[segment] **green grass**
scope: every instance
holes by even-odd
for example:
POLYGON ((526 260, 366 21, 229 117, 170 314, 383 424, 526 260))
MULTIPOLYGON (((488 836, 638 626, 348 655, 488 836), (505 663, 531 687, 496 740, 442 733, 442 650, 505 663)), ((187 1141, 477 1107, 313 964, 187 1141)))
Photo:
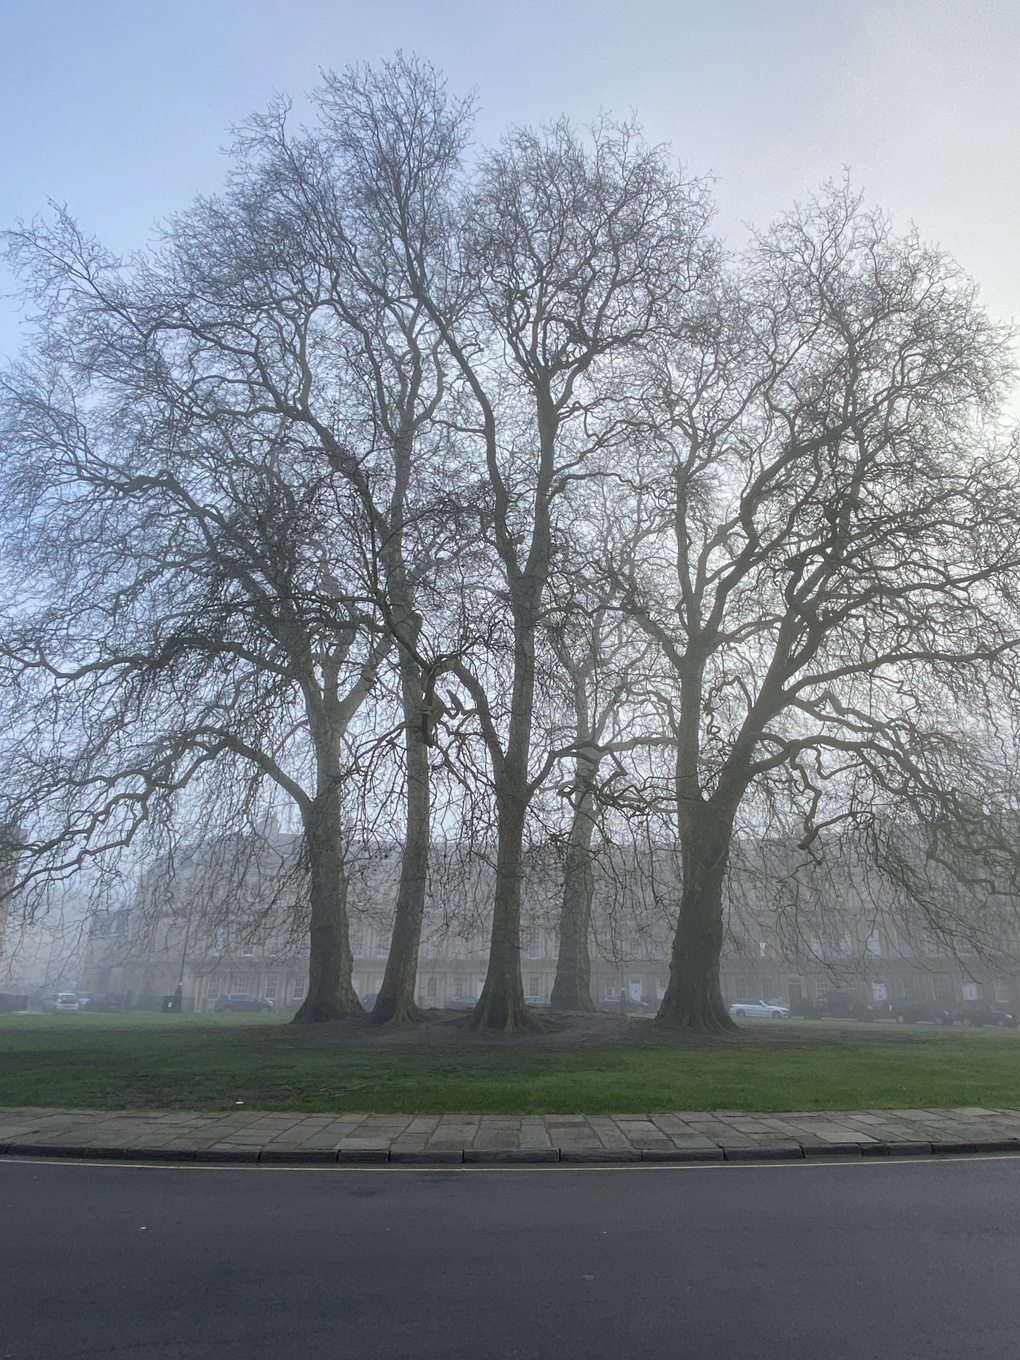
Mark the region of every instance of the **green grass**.
POLYGON ((232 1109, 237 1105, 277 1110, 394 1113, 589 1113, 686 1110, 772 1111, 979 1105, 1020 1106, 1020 1032, 911 1030, 907 1036, 886 1026, 840 1026, 791 1022, 778 1031, 767 1021, 747 1024, 744 1038, 696 1047, 460 1054, 382 1049, 338 1050, 320 1042, 320 1032, 290 1028, 276 1016, 0 1016, 0 1105, 87 1108, 165 1108, 232 1109))

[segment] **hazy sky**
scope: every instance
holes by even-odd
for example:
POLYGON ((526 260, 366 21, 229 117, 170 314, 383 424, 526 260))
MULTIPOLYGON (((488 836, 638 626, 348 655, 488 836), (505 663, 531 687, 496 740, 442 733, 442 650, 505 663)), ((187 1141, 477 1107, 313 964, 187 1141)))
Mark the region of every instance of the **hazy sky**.
MULTIPOLYGON (((763 222, 847 166, 868 197, 952 252, 977 279, 995 317, 1020 320, 1020 7, 1017 0, 507 0, 70 0, 0 0, 0 225, 39 212, 48 197, 65 202, 84 227, 121 252, 150 240, 155 221, 221 181, 226 128, 282 91, 298 96, 315 84, 318 70, 387 57, 400 47, 444 68, 455 91, 477 86, 481 101, 480 140, 492 140, 508 122, 539 123, 564 112, 581 123, 603 110, 638 115, 652 138, 669 142, 691 171, 716 175, 721 227, 735 241, 746 221, 763 222)), ((17 317, 8 302, 0 307, 0 355, 18 345, 17 317)))

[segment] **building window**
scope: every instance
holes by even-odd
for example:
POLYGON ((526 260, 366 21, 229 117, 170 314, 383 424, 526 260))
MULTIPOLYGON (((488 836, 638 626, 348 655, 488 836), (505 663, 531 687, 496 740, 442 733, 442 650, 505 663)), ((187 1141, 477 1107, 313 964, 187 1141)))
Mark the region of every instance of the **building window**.
POLYGON ((937 975, 932 978, 933 994, 933 999, 938 1002, 947 1002, 951 1000, 951 990, 949 978, 944 975, 937 975))
POLYGON ((735 977, 734 983, 736 994, 736 1000, 750 1000, 750 987, 747 979, 743 977, 735 977))
POLYGON ((996 980, 994 983, 994 991, 995 1001, 1001 1004, 1009 1002, 1010 998, 1008 983, 1002 980, 996 980))
POLYGON ((214 1000, 218 998, 220 994, 220 980, 215 978, 210 981, 208 991, 208 998, 214 1000))
POLYGON ((656 960, 662 960, 665 956, 665 949, 664 942, 660 939, 653 939, 652 946, 652 957, 656 960))
POLYGON ((351 933, 351 944, 353 957, 358 958, 363 957, 364 947, 364 938, 362 929, 359 928, 351 933))
POLYGON ((848 929, 841 932, 840 946, 843 953, 848 955, 853 953, 853 941, 851 933, 848 929))
POLYGON ((560 936, 559 931, 554 931, 552 939, 552 946, 553 958, 557 960, 559 959, 560 949, 560 936))
POLYGON ((761 981, 760 993, 761 999, 767 1002, 776 995, 776 988, 773 978, 763 978, 761 981))
POLYGON ((215 933, 215 948, 218 952, 222 953, 226 951, 228 946, 228 930, 224 927, 219 927, 215 933))
POLYGON ((872 998, 875 1003, 885 1003, 888 999, 888 988, 887 984, 877 982, 872 984, 872 998))
POLYGON ((266 1000, 275 1000, 277 993, 277 980, 274 976, 266 980, 264 995, 266 1000))
POLYGON ((437 980, 434 976, 427 979, 426 996, 431 999, 437 998, 437 980))
POLYGON ((247 975, 241 975, 236 978, 232 991, 242 993, 247 993, 249 988, 249 979, 247 975))
POLYGON ((253 957, 254 953, 254 942, 250 940, 245 942, 243 950, 243 957, 253 957))
POLYGON ((528 998, 538 998, 540 995, 540 978, 536 975, 528 976, 527 991, 528 998))
POLYGON ((875 956, 882 956, 882 944, 879 931, 875 930, 869 934, 867 942, 867 948, 869 953, 875 956))
POLYGON ((383 932, 378 936, 377 954, 381 956, 387 956, 390 951, 391 945, 391 932, 383 932))
POLYGON ((464 997, 464 978, 461 976, 455 976, 453 982, 453 995, 455 999, 460 999, 464 997))
POLYGON ((976 983, 972 982, 965 982, 962 986, 963 1001, 978 1001, 978 987, 976 983))
POLYGON ((527 957, 530 959, 537 959, 541 957, 541 939, 539 931, 535 930, 529 935, 527 950, 527 957))
POLYGON ((824 951, 821 937, 817 934, 811 934, 809 941, 809 946, 812 953, 816 957, 820 959, 823 957, 824 951))
POLYGON ((768 957, 768 945, 766 941, 760 941, 758 946, 759 948, 759 956, 762 960, 768 957))
POLYGON ((292 992, 293 1000, 298 1001, 304 998, 306 985, 304 981, 296 981, 293 985, 293 990, 292 992))
POLYGON ((665 995, 667 987, 667 979, 663 977, 657 978, 656 991, 657 999, 661 1001, 665 995))

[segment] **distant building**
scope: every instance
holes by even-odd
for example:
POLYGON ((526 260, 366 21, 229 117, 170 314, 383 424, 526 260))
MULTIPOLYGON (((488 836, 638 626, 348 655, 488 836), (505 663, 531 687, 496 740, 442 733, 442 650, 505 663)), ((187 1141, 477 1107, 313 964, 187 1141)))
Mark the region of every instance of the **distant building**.
MULTIPOLYGON (((816 875, 782 863, 767 870, 760 849, 752 847, 737 855, 728 885, 726 943, 720 976, 727 1001, 762 999, 795 1003, 841 988, 875 1003, 900 998, 956 1004, 968 998, 1020 1008, 1020 940, 1010 933, 1011 909, 984 914, 1005 923, 996 935, 990 924, 981 957, 962 936, 940 936, 898 909, 895 896, 876 874, 862 867, 837 864, 816 875)), ((132 907, 95 916, 81 979, 85 991, 121 994, 132 1008, 156 1009, 180 982, 186 1010, 211 1010, 220 996, 241 991, 272 1000, 280 1009, 296 1009, 305 995, 309 963, 299 839, 273 830, 258 839, 224 835, 152 868, 141 878, 132 907)), ((595 1002, 624 993, 631 1001, 657 1005, 667 986, 677 874, 667 854, 657 863, 618 851, 597 865, 592 942, 592 995, 595 1002)), ((424 1008, 465 1004, 479 996, 486 973, 491 869, 446 846, 436 846, 420 955, 416 1001, 424 1008)), ((350 856, 349 906, 354 988, 363 999, 380 991, 389 945, 400 852, 393 846, 358 847, 350 856)), ((556 927, 561 885, 555 857, 529 863, 523 906, 522 971, 526 998, 538 1004, 549 1001, 559 946, 556 927)))

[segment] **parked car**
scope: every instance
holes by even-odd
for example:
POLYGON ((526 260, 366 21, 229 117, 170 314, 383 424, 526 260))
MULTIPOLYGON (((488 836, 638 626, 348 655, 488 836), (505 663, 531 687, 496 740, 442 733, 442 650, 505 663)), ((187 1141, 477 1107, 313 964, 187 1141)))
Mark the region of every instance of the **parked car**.
POLYGON ((371 1012, 374 1008, 378 997, 378 993, 371 993, 360 999, 363 1009, 367 1012, 371 1012))
POLYGON ((730 1005, 729 1014, 735 1018, 754 1017, 788 1018, 790 1014, 789 1008, 783 1003, 760 1000, 754 1001, 739 1000, 730 1005))
POLYGON ((860 1021, 873 1021, 880 1013, 878 1007, 861 1001, 854 995, 837 992, 831 992, 813 1001, 803 1001, 793 1009, 795 1014, 803 1018, 818 1019, 828 1018, 849 1019, 860 1021))
POLYGON ((650 1013, 653 1008, 647 1003, 643 1001, 634 1001, 625 996, 607 996, 599 1004, 597 1009, 607 1012, 624 1014, 643 1015, 650 1013))
POLYGON ((43 1010, 52 1013, 75 1013, 81 1008, 77 993, 65 992, 57 994, 51 994, 43 998, 43 1010))
POLYGON ((965 1001, 954 1011, 952 1019, 967 1027, 981 1027, 989 1025, 1001 1028, 1017 1028, 1018 1020, 1015 1014, 997 1010, 985 1001, 965 1001))
POLYGON ((464 997, 450 999, 446 1004, 446 1009, 465 1010, 473 1010, 477 1003, 475 998, 464 997))
POLYGON ((952 1013, 948 1008, 937 1003, 929 1003, 906 999, 894 999, 886 1004, 883 1014, 899 1023, 931 1023, 937 1026, 949 1026, 953 1021, 952 1013))
POLYGON ((216 1001, 214 1010, 218 1012, 248 1011, 271 1011, 275 1009, 274 1002, 268 999, 260 998, 248 993, 235 993, 222 996, 216 1001))
POLYGON ((119 1013, 125 1009, 123 994, 95 994, 80 1000, 79 1009, 91 1013, 119 1013))
POLYGON ((549 1008, 550 1002, 548 998, 532 997, 526 997, 525 1000, 526 1005, 531 1008, 549 1008))

